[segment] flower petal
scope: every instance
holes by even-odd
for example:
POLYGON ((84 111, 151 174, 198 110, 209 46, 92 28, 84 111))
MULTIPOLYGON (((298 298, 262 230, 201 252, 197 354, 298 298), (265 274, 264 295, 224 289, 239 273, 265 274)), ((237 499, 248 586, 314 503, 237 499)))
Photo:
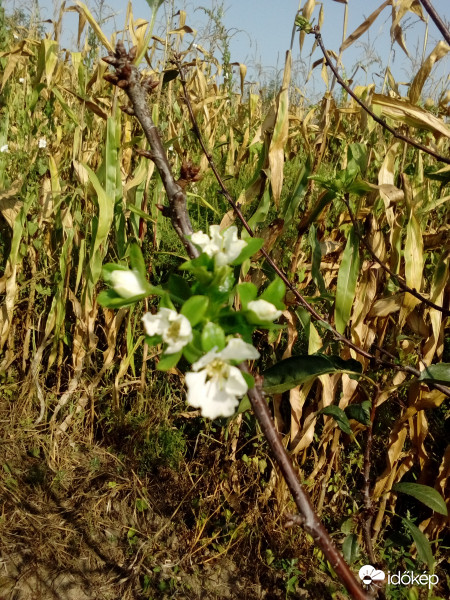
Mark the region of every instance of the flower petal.
POLYGON ((187 400, 188 404, 196 408, 200 408, 202 416, 212 419, 219 417, 229 417, 234 413, 239 403, 236 397, 220 388, 220 383, 217 379, 212 379, 206 382, 206 371, 202 371, 198 373, 186 373, 185 378, 188 389, 187 400))
POLYGON ((260 355, 256 348, 252 345, 245 342, 240 338, 232 338, 227 345, 222 351, 218 353, 218 356, 224 360, 233 360, 241 362, 248 359, 257 359, 260 355))
POLYGON ((225 390, 228 394, 241 397, 247 392, 248 386, 241 372, 238 368, 234 366, 230 366, 229 369, 228 378, 225 384, 225 390))

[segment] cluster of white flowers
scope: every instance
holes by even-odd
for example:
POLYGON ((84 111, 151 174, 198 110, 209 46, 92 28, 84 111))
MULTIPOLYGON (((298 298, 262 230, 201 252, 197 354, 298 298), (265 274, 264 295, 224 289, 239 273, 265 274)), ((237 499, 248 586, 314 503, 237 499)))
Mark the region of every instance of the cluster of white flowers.
POLYGON ((5 144, 0 147, 0 153, 4 153, 9 152, 9 148, 8 144, 5 144))
POLYGON ((38 147, 41 149, 45 149, 47 146, 47 142, 45 138, 40 138, 38 142, 38 147))
MULTIPOLYGON (((241 398, 247 393, 248 385, 240 370, 236 365, 246 360, 253 360, 259 358, 259 353, 254 346, 245 342, 239 337, 228 339, 227 345, 220 352, 216 346, 192 364, 192 372, 186 372, 185 378, 187 389, 187 403, 196 408, 200 408, 202 416, 212 419, 222 416, 228 417, 234 414, 241 398)), ((147 336, 160 336, 165 345, 164 354, 177 354, 193 340, 192 326, 188 318, 172 309, 162 307, 156 314, 146 313, 142 319, 147 336)), ((219 225, 211 225, 209 236, 201 231, 194 233, 191 237, 192 242, 210 257, 215 259, 216 268, 232 263, 241 253, 247 242, 238 239, 237 228, 233 226, 221 233, 219 225)), ((116 269, 109 274, 111 285, 117 294, 126 299, 147 293, 136 271, 116 269)), ((283 312, 264 299, 249 301, 247 308, 259 322, 271 322, 280 317, 283 312)))
POLYGON ((203 233, 201 230, 191 235, 191 241, 210 257, 214 257, 216 266, 220 267, 232 263, 241 253, 247 244, 244 240, 239 240, 238 235, 237 228, 232 226, 222 232, 219 225, 212 225, 210 228, 210 235, 203 233))

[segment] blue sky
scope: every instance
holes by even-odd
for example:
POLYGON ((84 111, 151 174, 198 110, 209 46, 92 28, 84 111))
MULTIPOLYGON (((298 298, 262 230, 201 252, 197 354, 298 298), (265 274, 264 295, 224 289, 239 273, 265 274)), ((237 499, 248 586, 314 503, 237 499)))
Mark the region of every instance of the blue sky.
MULTIPOLYGON (((267 81, 281 76, 286 51, 290 46, 293 22, 299 6, 299 0, 224 0, 224 15, 220 19, 230 35, 231 61, 245 63, 249 69, 247 79, 267 81)), ((396 43, 394 53, 390 54, 391 46, 389 32, 391 21, 389 6, 380 15, 367 33, 343 53, 343 63, 348 75, 352 73, 359 60, 375 59, 366 72, 360 67, 354 81, 362 84, 374 82, 377 86, 381 85, 384 68, 390 59, 390 67, 396 81, 409 82, 417 69, 396 43), (381 60, 381 64, 376 62, 377 57, 381 60)), ((220 0, 176 1, 166 0, 157 15, 162 20, 171 8, 187 10, 187 24, 201 33, 208 20, 201 6, 213 10, 215 15, 219 15, 220 0)), ((326 47, 338 52, 342 39, 344 12, 344 4, 330 0, 323 0, 324 14, 322 34, 326 47)), ((412 14, 404 20, 406 45, 414 62, 421 58, 426 25, 412 14)), ((349 0, 347 36, 381 4, 383 0, 349 0)), ((322 57, 319 48, 310 56, 314 36, 307 36, 302 52, 303 70, 299 69, 298 78, 301 83, 312 63, 322 57)), ((105 0, 105 14, 115 13, 115 22, 118 29, 123 26, 127 4, 126 0, 105 0)), ((64 25, 65 32, 64 41, 69 48, 74 43, 77 26, 77 17, 72 13, 65 18, 64 25)), ((450 71, 450 56, 446 56, 437 66, 435 79, 440 81, 441 90, 450 71)), ((133 0, 132 5, 135 18, 149 19, 151 13, 146 0, 133 0)), ((444 20, 450 21, 450 0, 433 0, 433 4, 444 20)), ((52 19, 54 8, 60 4, 57 0, 39 0, 43 17, 52 19)), ((434 24, 429 23, 427 55, 441 38, 434 24)), ((321 94, 324 90, 319 67, 310 86, 314 92, 321 94)), ((294 44, 293 59, 299 64, 300 54, 297 33, 294 44)), ((6 2, 7 9, 22 3, 11 1, 6 2)), ((320 6, 319 2, 313 14, 317 23, 320 6)), ((95 0, 85 0, 90 7, 95 7, 95 0)), ((104 30, 113 29, 113 20, 104 30)), ((215 54, 220 60, 220 52, 215 54)), ((401 88, 405 94, 407 88, 401 88)))

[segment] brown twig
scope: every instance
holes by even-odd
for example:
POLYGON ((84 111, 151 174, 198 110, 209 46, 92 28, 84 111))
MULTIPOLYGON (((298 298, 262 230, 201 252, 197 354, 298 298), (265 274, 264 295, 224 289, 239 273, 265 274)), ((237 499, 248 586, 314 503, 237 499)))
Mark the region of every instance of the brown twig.
POLYGON ((386 264, 381 261, 363 235, 362 236, 359 230, 358 223, 350 207, 348 195, 347 193, 343 198, 346 205, 356 234, 360 241, 361 241, 372 257, 382 268, 384 270, 393 277, 398 286, 404 291, 410 294, 425 304, 432 308, 441 312, 446 316, 450 316, 450 311, 444 307, 437 305, 422 295, 415 289, 408 286, 401 276, 393 272, 386 264))
POLYGON ((370 492, 371 451, 372 450, 373 434, 373 427, 375 420, 377 399, 379 394, 378 385, 373 399, 371 408, 370 421, 367 432, 366 446, 364 456, 364 466, 363 470, 364 484, 363 489, 365 512, 365 519, 363 528, 366 547, 370 560, 371 564, 375 565, 377 561, 374 553, 372 541, 372 525, 374 513, 372 498, 370 492))
POLYGON ((389 125, 381 118, 376 115, 351 89, 344 81, 339 74, 337 69, 333 63, 325 47, 320 33, 318 27, 314 27, 312 31, 328 65, 339 83, 356 102, 379 124, 388 131, 395 137, 434 157, 436 159, 447 164, 450 164, 450 158, 440 155, 440 154, 407 136, 403 135, 394 128, 389 125))
POLYGON ((449 46, 450 44, 450 32, 434 8, 429 0, 420 0, 420 1, 431 18, 443 36, 446 41, 449 46))
POLYGON ((140 73, 133 63, 136 52, 134 48, 127 52, 121 39, 117 42, 115 54, 102 59, 116 69, 115 74, 108 74, 104 78, 125 91, 131 103, 131 107, 124 107, 126 112, 135 116, 140 123, 150 145, 151 152, 144 154, 153 160, 161 177, 169 201, 168 214, 175 230, 190 256, 195 257, 199 255, 199 251, 189 240, 187 236, 191 235, 193 231, 186 206, 186 196, 184 190, 176 181, 173 175, 157 128, 152 119, 147 102, 148 93, 155 87, 154 82, 149 79, 143 79, 140 73))
MULTIPOLYGON (((267 439, 300 513, 299 518, 305 531, 311 535, 330 563, 353 599, 360 600, 367 600, 367 596, 358 583, 354 575, 337 549, 314 511, 308 496, 301 486, 291 461, 276 430, 262 392, 259 386, 255 386, 248 394, 256 416, 267 439)), ((168 196, 172 223, 191 257, 198 256, 198 251, 184 237, 193 233, 191 227, 183 194, 173 177, 158 132, 151 119, 146 102, 145 93, 140 82, 140 74, 132 63, 133 48, 128 55, 120 41, 116 47, 115 55, 107 58, 106 62, 116 67, 117 80, 126 92, 131 102, 131 108, 141 125, 151 146, 152 159, 161 175, 168 196)), ((243 363, 241 370, 248 372, 247 366, 243 363)), ((111 78, 107 78, 114 83, 119 84, 111 78)))

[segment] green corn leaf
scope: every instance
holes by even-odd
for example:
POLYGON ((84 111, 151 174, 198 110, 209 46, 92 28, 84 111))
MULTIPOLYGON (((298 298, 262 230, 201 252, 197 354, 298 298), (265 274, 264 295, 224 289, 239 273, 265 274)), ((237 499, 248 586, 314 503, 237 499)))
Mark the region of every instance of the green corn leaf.
POLYGON ((350 318, 355 294, 360 262, 359 257, 359 240, 352 226, 350 231, 347 243, 344 252, 338 275, 336 292, 335 313, 335 325, 338 332, 343 334, 350 318))

